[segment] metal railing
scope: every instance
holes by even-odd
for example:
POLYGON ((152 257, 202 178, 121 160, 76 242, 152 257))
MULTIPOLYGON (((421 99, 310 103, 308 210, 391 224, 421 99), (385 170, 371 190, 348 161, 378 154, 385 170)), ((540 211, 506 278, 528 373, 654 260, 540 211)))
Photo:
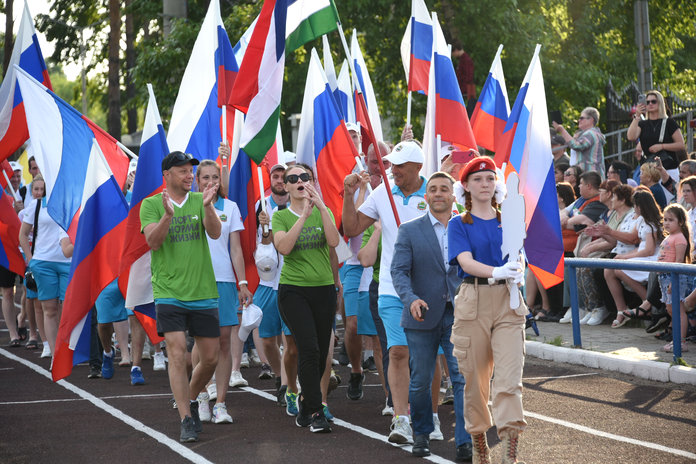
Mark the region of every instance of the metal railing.
POLYGON ((573 337, 573 346, 582 348, 578 299, 578 292, 576 282, 576 268, 592 268, 649 271, 671 274, 673 352, 675 363, 681 356, 681 325, 679 279, 679 274, 696 275, 696 265, 679 263, 671 263, 648 261, 633 261, 610 259, 565 258, 565 266, 570 284, 569 286, 571 302, 573 337))

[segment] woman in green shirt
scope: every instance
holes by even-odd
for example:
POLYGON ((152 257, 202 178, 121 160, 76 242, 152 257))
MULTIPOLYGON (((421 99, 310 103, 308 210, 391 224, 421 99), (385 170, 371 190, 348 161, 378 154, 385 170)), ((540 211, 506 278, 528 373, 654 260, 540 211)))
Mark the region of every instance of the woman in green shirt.
POLYGON ((331 337, 336 299, 335 283, 329 257, 329 247, 337 246, 340 238, 331 213, 312 184, 306 170, 298 165, 285 171, 284 179, 290 198, 290 206, 273 214, 272 222, 275 248, 285 257, 278 288, 278 305, 281 316, 294 335, 299 357, 299 379, 302 386, 302 393, 298 403, 299 413, 296 418, 296 424, 301 427, 310 427, 311 432, 331 432, 323 411, 320 382, 324 370, 331 337))

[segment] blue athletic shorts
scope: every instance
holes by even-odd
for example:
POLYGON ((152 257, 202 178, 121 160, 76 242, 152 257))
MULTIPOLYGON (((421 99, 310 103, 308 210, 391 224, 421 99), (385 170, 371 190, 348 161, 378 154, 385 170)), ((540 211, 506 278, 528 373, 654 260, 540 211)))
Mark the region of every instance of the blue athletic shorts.
POLYGON ((358 316, 359 312, 358 294, 358 290, 363 271, 363 267, 359 265, 344 265, 339 272, 342 285, 343 285, 343 292, 345 311, 346 317, 351 316, 358 316))
POLYGON ((216 282, 219 296, 218 301, 218 306, 220 327, 229 326, 234 326, 239 325, 239 321, 237 313, 239 305, 238 292, 236 285, 236 282, 216 282))
POLYGON ((107 285, 98 297, 95 303, 97 311, 97 322, 101 324, 116 322, 126 320, 128 316, 125 306, 125 301, 119 289, 117 280, 115 280, 107 285))
POLYGON ((277 301, 277 291, 270 287, 263 285, 259 285, 254 295, 253 299, 254 303, 262 309, 263 315, 259 329, 259 336, 262 338, 270 338, 281 334, 281 330, 287 336, 291 335, 290 330, 282 320, 280 316, 277 301))
POLYGON ((358 292, 358 306, 359 310, 357 318, 357 333, 360 335, 373 336, 377 336, 377 330, 372 317, 369 305, 369 291, 358 292))
POLYGON ((69 278, 70 263, 55 262, 32 259, 29 265, 32 272, 37 283, 38 291, 38 300, 43 301, 55 299, 64 300, 69 278))
POLYGON ((407 341, 404 330, 400 325, 401 318, 404 306, 398 297, 390 295, 379 295, 378 300, 378 313, 383 322, 387 338, 387 348, 394 346, 407 346, 407 341))

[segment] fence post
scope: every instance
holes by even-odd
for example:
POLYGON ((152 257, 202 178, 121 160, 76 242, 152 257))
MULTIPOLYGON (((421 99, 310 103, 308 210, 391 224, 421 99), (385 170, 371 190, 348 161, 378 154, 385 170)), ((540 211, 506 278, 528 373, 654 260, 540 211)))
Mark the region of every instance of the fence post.
POLYGON ((671 276, 672 312, 672 325, 673 347, 673 357, 675 364, 678 358, 680 358, 682 354, 681 345, 681 322, 680 303, 679 274, 672 271, 671 276))
POLYGON ((581 342, 579 309, 578 304, 578 296, 576 274, 576 268, 573 266, 566 266, 566 277, 569 281, 568 286, 570 291, 573 337, 573 347, 577 348, 581 348, 582 346, 581 342))

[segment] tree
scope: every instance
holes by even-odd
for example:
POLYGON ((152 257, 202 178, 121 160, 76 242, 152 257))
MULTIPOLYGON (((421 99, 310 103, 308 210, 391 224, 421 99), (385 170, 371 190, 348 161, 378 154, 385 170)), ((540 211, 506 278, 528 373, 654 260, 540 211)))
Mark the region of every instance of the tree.
POLYGON ((119 55, 120 49, 121 23, 120 9, 119 0, 109 0, 109 19, 110 27, 108 47, 108 58, 109 62, 108 75, 108 93, 107 130, 116 140, 121 140, 121 112, 120 89, 120 59, 119 55))
POLYGON ((4 40, 3 63, 3 77, 7 72, 14 43, 13 38, 13 0, 5 0, 5 7, 4 11, 6 19, 4 40))

